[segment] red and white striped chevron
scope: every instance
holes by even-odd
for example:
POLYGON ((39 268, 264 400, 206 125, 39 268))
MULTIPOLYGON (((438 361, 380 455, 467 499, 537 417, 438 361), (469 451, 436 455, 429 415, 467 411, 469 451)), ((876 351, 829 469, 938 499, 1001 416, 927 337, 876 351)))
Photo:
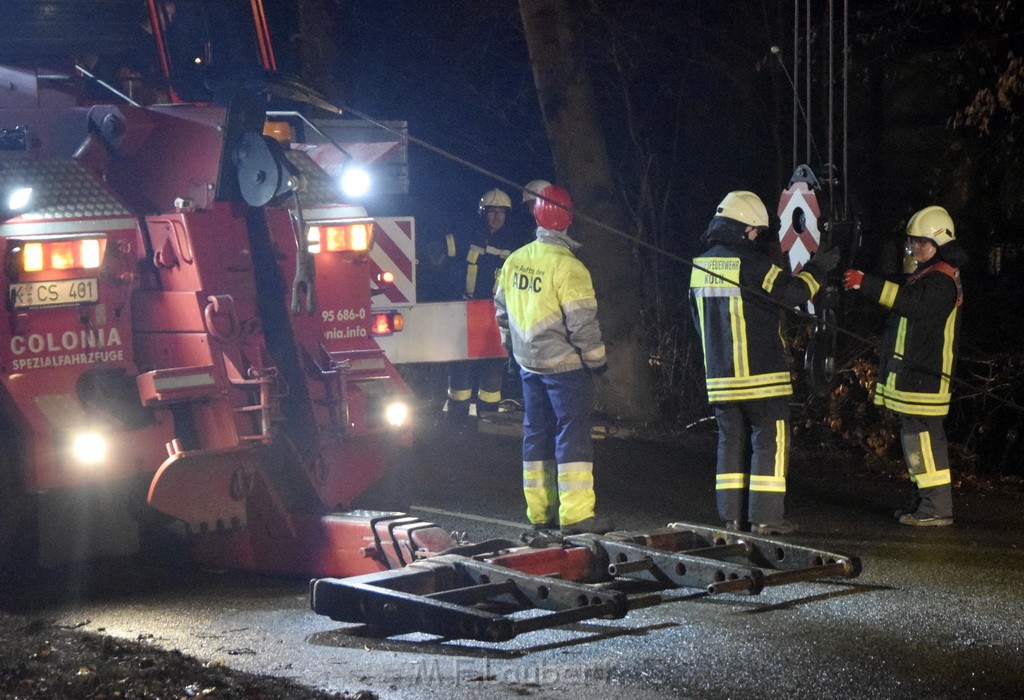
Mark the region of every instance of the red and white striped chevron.
POLYGON ((787 253, 793 274, 798 273, 818 248, 820 240, 819 224, 820 208, 815 194, 805 182, 796 182, 781 194, 777 213, 782 221, 779 235, 782 251, 787 253), (798 209, 802 209, 805 220, 804 230, 798 233, 794 226, 794 216, 798 209))
POLYGON ((372 271, 371 280, 376 280, 379 273, 387 271, 394 275, 394 282, 389 285, 380 285, 380 292, 373 295, 372 307, 377 308, 390 306, 395 304, 416 303, 415 226, 415 219, 411 217, 374 217, 375 224, 374 245, 368 256, 372 271))

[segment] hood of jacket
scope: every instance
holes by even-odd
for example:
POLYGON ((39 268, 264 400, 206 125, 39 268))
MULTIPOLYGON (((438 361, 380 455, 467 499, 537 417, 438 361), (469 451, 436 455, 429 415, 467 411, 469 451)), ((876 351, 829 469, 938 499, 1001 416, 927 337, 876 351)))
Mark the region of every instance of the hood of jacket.
MULTIPOLYGON (((746 232, 747 224, 727 217, 715 216, 711 220, 701 239, 704 244, 718 243, 730 245, 744 245, 755 248, 755 243, 748 238, 746 232)), ((757 237, 762 238, 764 233, 757 237)))
POLYGON ((541 242, 565 247, 573 251, 582 248, 582 244, 568 236, 566 231, 559 231, 538 227, 536 231, 536 239, 541 242))
POLYGON ((966 251, 962 245, 958 240, 954 239, 945 245, 939 247, 936 257, 955 268, 960 268, 968 262, 969 257, 966 251))

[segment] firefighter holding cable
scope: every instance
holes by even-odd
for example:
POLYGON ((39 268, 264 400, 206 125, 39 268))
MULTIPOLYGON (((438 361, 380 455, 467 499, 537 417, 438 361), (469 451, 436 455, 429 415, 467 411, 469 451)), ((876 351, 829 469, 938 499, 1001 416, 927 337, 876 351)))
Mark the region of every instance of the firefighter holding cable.
POLYGON ((737 191, 728 193, 719 205, 702 239, 712 246, 693 262, 690 284, 695 323, 702 339, 709 403, 713 405, 719 432, 716 485, 717 508, 728 529, 737 531, 749 529, 756 534, 786 534, 795 531, 795 525, 783 519, 789 451, 790 430, 788 397, 793 393, 789 366, 779 329, 781 309, 796 307, 813 297, 840 258, 838 249, 819 252, 793 277, 771 262, 767 252, 768 213, 762 201, 753 192, 737 191))
POLYGON ((917 266, 902 286, 854 269, 844 272, 844 289, 856 290, 869 299, 892 311, 881 347, 874 402, 900 415, 902 447, 911 481, 916 485, 915 499, 910 508, 896 512, 899 524, 911 526, 947 526, 953 523, 951 484, 947 443, 943 423, 948 412, 951 394, 951 375, 955 362, 963 300, 959 268, 968 261, 966 253, 955 237, 953 220, 941 206, 929 206, 913 214, 907 225, 907 247, 917 266))
POLYGON ((593 484, 592 414, 594 402, 594 377, 607 371, 605 348, 597 318, 597 303, 589 271, 572 251, 581 245, 566 234, 573 217, 572 202, 565 189, 554 185, 543 188, 535 200, 536 240, 513 253, 502 267, 495 296, 496 317, 505 348, 520 366, 524 399, 523 448, 523 483, 529 521, 538 530, 560 527, 562 534, 605 533, 612 529, 611 521, 595 514, 596 499, 593 484))

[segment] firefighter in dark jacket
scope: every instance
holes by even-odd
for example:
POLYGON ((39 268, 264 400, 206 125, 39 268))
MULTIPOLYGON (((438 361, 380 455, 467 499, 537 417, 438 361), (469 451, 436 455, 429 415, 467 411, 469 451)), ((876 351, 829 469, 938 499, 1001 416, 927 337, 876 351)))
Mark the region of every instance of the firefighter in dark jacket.
MULTIPOLYGON (((492 299, 498 274, 506 258, 524 242, 512 226, 506 225, 511 208, 511 198, 500 189, 491 189, 479 199, 478 212, 483 223, 469 240, 460 242, 450 233, 446 238, 447 252, 459 291, 456 296, 465 299, 492 299)), ((483 359, 454 362, 450 368, 447 409, 449 418, 458 422, 470 419, 470 407, 476 390, 476 417, 497 412, 501 398, 501 386, 507 362, 503 359, 483 359)))
POLYGON ((717 509, 728 530, 745 530, 748 522, 756 534, 784 534, 795 531, 795 526, 783 518, 790 434, 788 397, 792 394, 790 370, 780 333, 780 310, 801 305, 815 295, 827 273, 838 263, 838 250, 817 253, 794 277, 772 262, 765 251, 769 216, 763 202, 751 191, 730 192, 719 205, 702 239, 712 247, 693 261, 690 285, 696 327, 702 337, 709 403, 713 405, 719 432, 716 486, 717 509))
POLYGON ((913 215, 907 225, 908 251, 918 266, 901 286, 858 270, 847 270, 844 274, 844 289, 858 291, 869 299, 892 311, 882 345, 874 401, 900 415, 902 447, 911 481, 917 486, 913 506, 895 513, 899 523, 910 526, 947 526, 953 523, 951 484, 947 442, 942 421, 948 412, 951 393, 951 376, 955 363, 963 300, 959 269, 967 260, 966 252, 955 238, 953 220, 941 206, 929 206, 913 215))

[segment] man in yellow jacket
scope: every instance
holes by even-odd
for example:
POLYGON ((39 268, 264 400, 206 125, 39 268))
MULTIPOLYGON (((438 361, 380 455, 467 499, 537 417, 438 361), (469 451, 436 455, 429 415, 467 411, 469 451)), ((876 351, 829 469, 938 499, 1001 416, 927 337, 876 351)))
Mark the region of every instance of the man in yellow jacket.
POLYGON ((596 500, 593 485, 592 414, 594 399, 594 376, 607 370, 605 348, 597 318, 597 304, 590 274, 572 251, 580 245, 565 233, 572 221, 572 202, 565 189, 552 185, 541 190, 532 210, 537 223, 536 240, 511 254, 500 271, 495 296, 496 317, 505 348, 520 366, 524 401, 523 476, 528 518, 536 530, 560 527, 562 534, 605 533, 613 528, 608 519, 595 515, 596 500))

